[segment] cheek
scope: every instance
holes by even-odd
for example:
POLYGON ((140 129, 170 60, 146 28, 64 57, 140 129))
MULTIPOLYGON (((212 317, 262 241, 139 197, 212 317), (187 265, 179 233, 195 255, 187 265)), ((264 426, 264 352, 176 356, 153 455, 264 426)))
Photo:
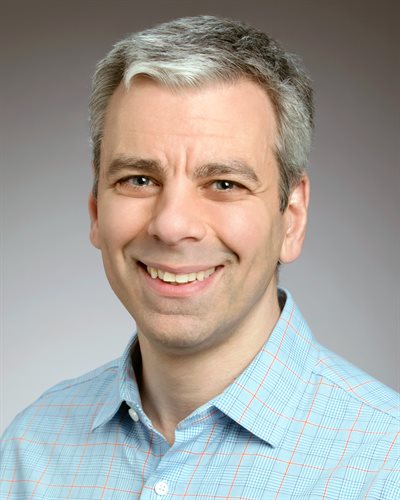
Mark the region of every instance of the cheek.
POLYGON ((108 248, 121 249, 135 237, 142 229, 148 216, 148 209, 144 205, 143 200, 139 200, 126 197, 122 197, 114 199, 112 203, 104 203, 99 206, 99 233, 103 248, 108 248))
POLYGON ((245 203, 235 204, 228 204, 218 209, 214 215, 214 230, 220 239, 241 259, 251 255, 256 259, 258 254, 266 250, 270 247, 271 242, 270 240, 273 232, 271 216, 266 209, 265 205, 258 200, 253 200, 245 203))

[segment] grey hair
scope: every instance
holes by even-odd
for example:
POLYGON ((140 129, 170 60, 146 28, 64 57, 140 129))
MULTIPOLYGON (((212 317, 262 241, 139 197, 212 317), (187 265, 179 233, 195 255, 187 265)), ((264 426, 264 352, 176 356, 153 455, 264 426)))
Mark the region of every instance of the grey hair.
POLYGON ((298 184, 304 174, 310 152, 313 127, 313 94, 310 80, 297 57, 284 51, 277 42, 266 34, 240 22, 209 16, 198 16, 178 19, 132 35, 116 44, 110 52, 98 64, 94 75, 90 105, 90 119, 94 172, 93 195, 97 196, 100 162, 100 152, 106 108, 113 93, 122 81, 128 88, 134 76, 145 75, 171 88, 198 87, 217 82, 234 82, 242 78, 251 79, 264 88, 273 103, 278 123, 278 135, 275 146, 275 153, 280 171, 280 210, 285 211, 292 188, 298 184))

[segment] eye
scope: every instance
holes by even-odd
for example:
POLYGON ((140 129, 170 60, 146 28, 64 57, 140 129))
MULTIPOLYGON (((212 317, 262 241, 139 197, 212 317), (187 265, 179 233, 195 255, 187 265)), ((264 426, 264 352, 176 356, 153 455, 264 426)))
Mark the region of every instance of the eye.
POLYGON ((130 175, 118 180, 115 184, 115 188, 117 192, 123 195, 135 197, 147 197, 152 195, 158 192, 159 187, 159 183, 149 176, 145 175, 130 175))
POLYGON ((126 184, 137 187, 141 187, 150 186, 154 184, 154 182, 150 177, 142 175, 137 175, 133 176, 130 176, 119 181, 119 184, 126 184))
POLYGON ((232 181, 224 180, 218 180, 213 182, 214 185, 216 190, 221 191, 225 191, 232 190, 232 189, 240 187, 238 184, 232 181))
POLYGON ((222 179, 214 180, 209 182, 204 186, 208 197, 216 201, 236 201, 241 199, 249 193, 249 189, 244 185, 238 182, 232 180, 222 179))

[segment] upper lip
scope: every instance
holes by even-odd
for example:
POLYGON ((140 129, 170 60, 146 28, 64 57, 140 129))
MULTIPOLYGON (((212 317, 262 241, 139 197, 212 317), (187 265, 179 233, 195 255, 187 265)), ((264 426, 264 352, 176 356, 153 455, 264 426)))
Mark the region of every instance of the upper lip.
POLYGON ((219 267, 215 264, 204 264, 206 265, 199 264, 180 266, 172 266, 149 261, 143 262, 145 261, 138 261, 146 266, 161 270, 165 272, 169 272, 175 274, 184 274, 195 273, 208 270, 209 269, 219 267))

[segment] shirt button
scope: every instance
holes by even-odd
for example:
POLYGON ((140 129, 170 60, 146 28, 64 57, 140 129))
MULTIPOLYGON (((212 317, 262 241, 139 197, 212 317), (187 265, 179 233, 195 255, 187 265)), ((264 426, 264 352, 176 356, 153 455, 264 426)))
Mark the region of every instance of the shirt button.
POLYGON ((168 494, 168 483, 165 481, 160 481, 156 483, 154 488, 157 495, 163 496, 168 494))
POLYGON ((136 411, 131 408, 128 411, 128 412, 130 416, 134 422, 138 422, 139 421, 139 417, 136 411))

